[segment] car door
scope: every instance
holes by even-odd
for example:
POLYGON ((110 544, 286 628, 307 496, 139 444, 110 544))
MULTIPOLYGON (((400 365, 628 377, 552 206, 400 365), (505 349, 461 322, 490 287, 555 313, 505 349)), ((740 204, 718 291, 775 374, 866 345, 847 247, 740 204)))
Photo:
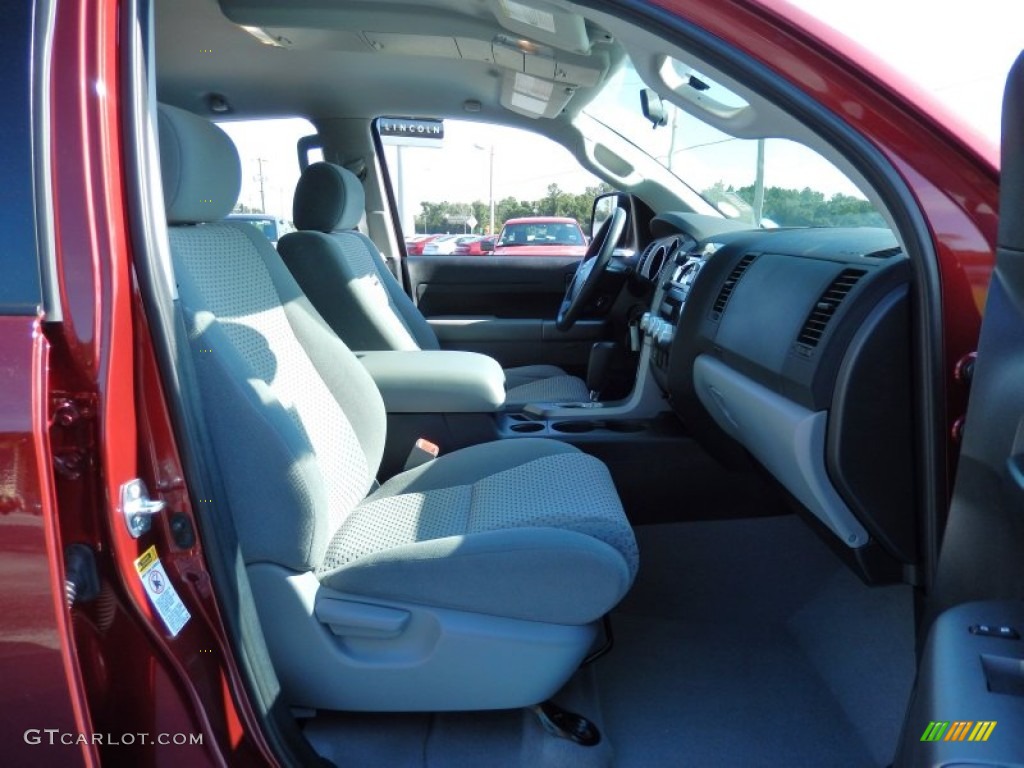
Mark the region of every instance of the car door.
POLYGON ((1005 96, 1002 129, 1001 193, 996 268, 992 276, 971 385, 971 392, 952 504, 928 609, 932 621, 920 663, 916 688, 904 729, 897 766, 970 765, 1024 765, 1024 535, 1024 53, 1011 69, 1005 96))
POLYGON ((443 348, 470 350, 490 355, 506 366, 547 363, 558 365, 579 374, 585 369, 591 345, 609 336, 609 323, 603 319, 582 320, 566 333, 555 328, 555 316, 568 284, 580 260, 580 256, 499 256, 426 255, 407 257, 406 262, 413 299, 436 333, 443 348))
POLYGON ((454 253, 454 240, 444 244, 441 238, 466 234, 497 234, 509 218, 558 216, 576 220, 586 232, 592 201, 600 184, 566 149, 540 134, 455 119, 433 120, 388 117, 375 120, 378 157, 392 211, 405 237, 417 232, 441 235, 421 250, 413 249, 403 260, 405 284, 411 298, 433 328, 443 348, 481 352, 497 359, 505 367, 545 363, 557 365, 581 376, 585 371, 592 343, 613 338, 616 319, 599 312, 565 332, 555 329, 556 314, 581 257, 579 245, 554 248, 504 255, 490 251, 475 255, 454 253))

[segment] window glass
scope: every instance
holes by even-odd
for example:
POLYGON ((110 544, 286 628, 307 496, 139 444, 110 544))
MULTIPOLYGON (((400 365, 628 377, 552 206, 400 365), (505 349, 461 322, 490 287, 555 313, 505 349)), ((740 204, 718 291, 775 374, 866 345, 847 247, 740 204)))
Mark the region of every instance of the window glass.
POLYGON ((246 121, 226 121, 217 123, 230 137, 238 149, 241 165, 241 190, 234 214, 258 214, 272 217, 268 219, 253 218, 249 221, 259 228, 273 241, 292 228, 292 202, 300 171, 298 163, 297 144, 300 138, 317 132, 308 120, 300 118, 284 118, 246 121))
POLYGON ((0 176, 5 181, 0 187, 0 219, 3 235, 3 249, 0 253, 0 314, 35 314, 41 302, 40 277, 35 230, 35 210, 33 202, 33 174, 31 144, 30 75, 32 54, 32 3, 18 3, 4 9, 8 43, 0 54, 0 78, 8 98, 8 107, 0 121, 0 176))
MULTIPOLYGON (((482 238, 497 236, 508 219, 562 217, 575 221, 523 224, 507 231, 502 240, 558 246, 585 246, 580 227, 588 231, 594 197, 609 188, 580 166, 565 148, 542 136, 522 130, 460 120, 428 121, 405 121, 382 117, 377 123, 409 253, 413 255, 447 253, 478 256, 494 243, 448 241, 441 238, 427 239, 424 235, 475 235, 482 238)), ((553 255, 548 251, 536 251, 532 254, 553 255)))
POLYGON ((884 220, 866 196, 844 173, 815 151, 799 143, 777 138, 755 139, 736 138, 699 119, 701 109, 718 116, 739 115, 749 106, 746 101, 701 73, 669 58, 660 69, 664 88, 673 90, 691 105, 689 112, 665 100, 665 124, 654 129, 640 109, 640 91, 647 87, 628 59, 584 111, 588 115, 617 133, 635 153, 643 153, 663 167, 683 186, 697 192, 723 215, 763 226, 885 226, 884 220))

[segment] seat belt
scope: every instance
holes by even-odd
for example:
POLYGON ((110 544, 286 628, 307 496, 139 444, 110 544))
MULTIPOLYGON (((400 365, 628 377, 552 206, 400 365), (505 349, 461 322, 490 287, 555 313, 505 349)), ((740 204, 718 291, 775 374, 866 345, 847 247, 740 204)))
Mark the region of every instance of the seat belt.
POLYGON ((407 471, 413 469, 436 459, 439 454, 440 450, 439 446, 424 438, 419 438, 416 441, 404 465, 403 471, 407 471))

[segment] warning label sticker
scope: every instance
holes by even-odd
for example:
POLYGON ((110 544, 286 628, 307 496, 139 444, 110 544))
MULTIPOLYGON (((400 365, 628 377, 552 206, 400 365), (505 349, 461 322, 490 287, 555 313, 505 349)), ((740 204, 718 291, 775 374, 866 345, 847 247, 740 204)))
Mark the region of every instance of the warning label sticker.
POLYGON ((156 547, 152 546, 135 560, 135 565, 145 589, 154 607, 169 631, 172 637, 176 636, 187 623, 191 616, 170 581, 162 564, 157 556, 156 547))
POLYGON ((541 29, 552 34, 556 32, 555 18, 553 14, 513 0, 501 0, 501 4, 507 16, 512 20, 523 24, 541 29))

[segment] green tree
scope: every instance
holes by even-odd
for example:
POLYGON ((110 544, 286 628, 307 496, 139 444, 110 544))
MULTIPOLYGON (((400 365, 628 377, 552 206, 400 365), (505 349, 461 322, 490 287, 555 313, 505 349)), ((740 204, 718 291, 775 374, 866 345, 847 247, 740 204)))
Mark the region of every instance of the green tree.
POLYGON ((506 197, 496 203, 496 228, 499 228, 507 219, 528 216, 540 214, 534 212, 538 202, 531 202, 522 200, 518 201, 512 197, 506 197))
MULTIPOLYGON (((511 196, 495 201, 495 229, 499 231, 507 219, 534 216, 564 216, 576 219, 585 231, 589 229, 594 198, 613 189, 604 183, 588 188, 582 193, 573 193, 562 190, 555 182, 548 186, 545 196, 536 200, 518 200, 511 196)), ((463 231, 462 225, 452 224, 449 217, 471 215, 479 222, 473 231, 483 233, 489 225, 490 215, 489 205, 486 201, 476 200, 470 203, 451 202, 447 201, 435 202, 425 201, 421 203, 421 212, 416 218, 417 232, 432 233, 459 232, 463 231)))
MULTIPOLYGON (((837 192, 828 198, 822 192, 806 187, 802 189, 790 189, 772 186, 765 189, 762 217, 782 226, 813 226, 826 227, 849 226, 885 226, 885 222, 870 201, 837 192)), ((754 185, 735 188, 720 181, 703 191, 702 195, 715 204, 724 201, 736 200, 749 206, 754 202, 754 185)))

